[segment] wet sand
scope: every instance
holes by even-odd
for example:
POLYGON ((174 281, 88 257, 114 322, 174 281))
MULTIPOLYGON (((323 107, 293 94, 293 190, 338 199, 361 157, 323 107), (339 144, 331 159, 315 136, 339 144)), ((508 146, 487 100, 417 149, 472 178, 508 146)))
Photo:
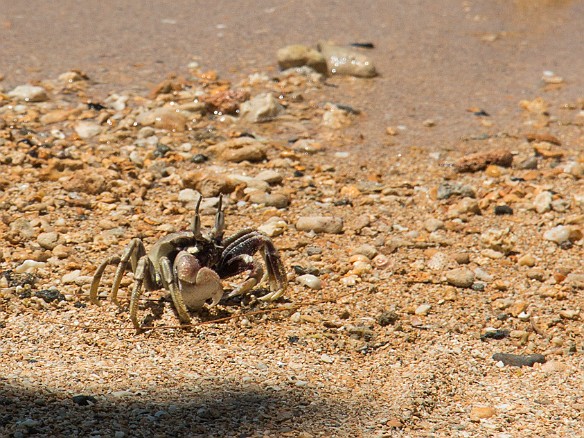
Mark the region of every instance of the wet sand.
POLYGON ((7 88, 33 80, 53 77, 70 69, 80 69, 111 91, 113 83, 131 89, 146 89, 173 72, 184 73, 189 62, 196 60, 205 68, 216 69, 222 77, 240 79, 255 70, 276 69, 275 53, 278 48, 293 43, 315 45, 318 40, 327 39, 338 43, 373 42, 376 48, 370 52, 382 76, 370 81, 356 80, 355 86, 331 91, 330 98, 364 111, 366 119, 360 126, 364 147, 377 150, 383 144, 386 126, 404 125, 408 128, 399 141, 404 145, 424 145, 455 144, 460 138, 484 131, 465 109, 478 106, 491 114, 496 129, 505 130, 518 119, 518 100, 543 95, 550 102, 575 100, 584 88, 584 46, 580 36, 584 34, 584 1, 574 1, 424 1, 406 5, 402 2, 370 1, 358 6, 351 2, 335 1, 310 2, 306 1, 243 1, 235 4, 229 1, 204 2, 196 9, 190 1, 161 1, 137 8, 134 2, 122 1, 84 2, 62 1, 57 8, 41 2, 14 2, 3 0, 0 4, 0 73, 6 77, 0 84, 7 88), (543 90, 541 77, 547 69, 565 78, 565 86, 549 92, 543 90), (432 130, 422 129, 422 121, 433 119, 437 124, 432 130))

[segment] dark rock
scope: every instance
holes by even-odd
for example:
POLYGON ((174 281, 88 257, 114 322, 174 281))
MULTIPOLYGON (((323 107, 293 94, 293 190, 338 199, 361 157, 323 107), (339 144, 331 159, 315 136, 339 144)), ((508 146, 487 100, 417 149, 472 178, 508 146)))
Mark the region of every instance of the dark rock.
POLYGON ((80 406, 88 406, 88 405, 97 403, 97 399, 95 397, 88 395, 77 395, 72 397, 72 401, 76 404, 80 406))
POLYGON ((492 356, 493 360, 497 362, 501 361, 504 365, 511 366, 521 367, 525 366, 532 367, 536 363, 545 363, 546 361, 545 356, 538 354, 523 355, 519 355, 504 353, 497 353, 492 356))
POLYGON ((509 336, 509 330, 490 330, 492 331, 488 331, 480 336, 481 341, 485 341, 489 339, 501 340, 509 336))
POLYGON ((392 325, 399 320, 399 316, 395 312, 391 311, 385 311, 378 316, 377 321, 378 322, 380 326, 384 327, 388 325, 392 325))
POLYGON ((494 211, 495 215, 512 215, 513 213, 513 209, 510 207, 506 205, 495 206, 494 211))

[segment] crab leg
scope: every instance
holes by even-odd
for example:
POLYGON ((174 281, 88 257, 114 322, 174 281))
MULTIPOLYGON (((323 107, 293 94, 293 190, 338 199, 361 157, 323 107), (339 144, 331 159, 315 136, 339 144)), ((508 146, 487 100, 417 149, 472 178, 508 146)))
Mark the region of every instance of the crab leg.
POLYGON ((120 256, 112 256, 101 263, 97 269, 95 273, 91 284, 89 296, 90 300, 93 304, 99 305, 98 296, 98 288, 101 281, 102 276, 107 266, 120 264, 120 256))
POLYGON ((190 324, 191 320, 185 304, 183 298, 173 274, 172 266, 170 261, 166 256, 160 259, 160 265, 162 280, 165 288, 170 291, 171 296, 180 321, 184 324, 190 324))
POLYGON ((130 317, 133 324, 137 331, 140 331, 140 325, 137 318, 138 304, 142 290, 142 286, 146 277, 151 275, 152 264, 147 256, 142 256, 138 262, 134 274, 135 283, 131 294, 130 305, 130 317))
POLYGON ((257 269, 253 260, 243 259, 242 256, 250 257, 259 250, 265 262, 271 292, 259 299, 269 301, 275 300, 282 296, 286 289, 287 285, 287 280, 285 271, 278 252, 273 243, 268 237, 263 234, 253 230, 243 230, 232 237, 226 239, 226 247, 222 254, 223 261, 219 267, 219 272, 222 277, 227 277, 251 269, 250 276, 247 281, 231 293, 230 296, 237 295, 249 290, 261 281, 261 275, 257 274, 264 271, 257 269))

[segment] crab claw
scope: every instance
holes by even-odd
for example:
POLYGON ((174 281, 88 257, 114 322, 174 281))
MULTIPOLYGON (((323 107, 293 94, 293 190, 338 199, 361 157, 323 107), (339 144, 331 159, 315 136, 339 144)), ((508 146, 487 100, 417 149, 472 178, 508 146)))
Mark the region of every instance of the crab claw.
POLYGON ((219 277, 217 273, 208 267, 201 267, 199 260, 193 255, 185 251, 181 251, 176 257, 175 266, 176 276, 180 293, 186 307, 193 310, 200 309, 210 298, 212 301, 210 306, 214 306, 218 304, 223 295, 223 288, 219 277))

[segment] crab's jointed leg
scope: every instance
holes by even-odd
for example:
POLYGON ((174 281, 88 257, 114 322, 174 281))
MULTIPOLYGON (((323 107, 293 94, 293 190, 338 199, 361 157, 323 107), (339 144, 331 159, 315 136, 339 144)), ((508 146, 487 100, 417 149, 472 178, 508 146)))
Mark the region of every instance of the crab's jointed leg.
POLYGON ((241 231, 235 235, 225 240, 226 246, 222 254, 222 262, 218 269, 219 275, 224 278, 249 270, 251 271, 247 280, 232 292, 229 296, 238 295, 248 291, 261 281, 264 270, 251 258, 257 251, 261 253, 266 266, 266 276, 269 282, 270 292, 259 299, 266 301, 275 301, 283 295, 287 287, 287 276, 278 252, 270 238, 259 232, 247 229, 241 231))
MULTIPOLYGON (((110 294, 110 298, 114 303, 118 304, 117 295, 122 278, 128 267, 128 263, 131 271, 136 272, 138 261, 147 255, 143 242, 138 238, 133 238, 126 247, 121 257, 115 256, 104 261, 97 269, 90 288, 90 301, 97 304, 98 302, 98 287, 106 267, 110 265, 117 265, 110 294)), ((144 278, 146 289, 151 290, 157 288, 156 280, 154 276, 153 270, 148 270, 149 274, 144 278)))

